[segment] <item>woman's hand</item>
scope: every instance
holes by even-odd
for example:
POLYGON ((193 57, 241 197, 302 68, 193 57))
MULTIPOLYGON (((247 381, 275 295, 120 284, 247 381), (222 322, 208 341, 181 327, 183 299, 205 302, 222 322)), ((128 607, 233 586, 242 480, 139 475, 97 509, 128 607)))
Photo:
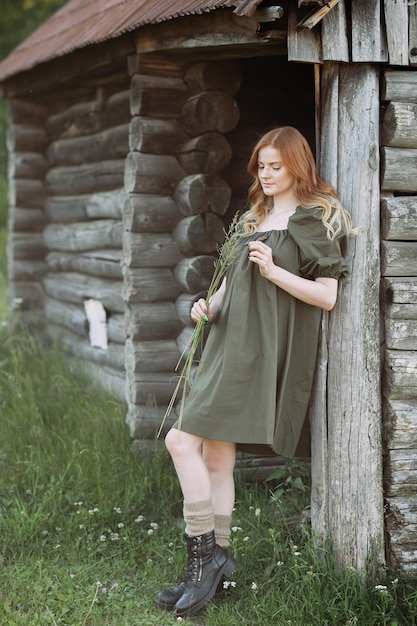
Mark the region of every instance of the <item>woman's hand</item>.
POLYGON ((196 324, 202 319, 207 322, 213 322, 216 318, 220 310, 226 289, 226 278, 224 278, 219 289, 214 294, 210 299, 210 305, 205 299, 201 298, 193 304, 191 311, 191 318, 196 324))
POLYGON ((272 249, 260 241, 253 241, 248 243, 249 251, 249 260, 257 264, 259 268, 260 272, 263 277, 268 278, 273 274, 273 270, 276 266, 273 261, 272 254, 272 249))
POLYGON ((206 300, 201 297, 198 301, 193 304, 191 311, 191 319, 197 324, 202 318, 206 321, 210 321, 210 314, 208 306, 206 300))
POLYGON ((259 241, 253 241, 248 244, 249 250, 249 259, 258 265, 261 275, 269 280, 279 287, 298 299, 308 304, 319 307, 325 310, 329 311, 334 307, 337 296, 338 281, 334 278, 328 277, 319 277, 314 280, 307 279, 292 273, 275 264, 272 258, 272 251, 270 247, 259 241))

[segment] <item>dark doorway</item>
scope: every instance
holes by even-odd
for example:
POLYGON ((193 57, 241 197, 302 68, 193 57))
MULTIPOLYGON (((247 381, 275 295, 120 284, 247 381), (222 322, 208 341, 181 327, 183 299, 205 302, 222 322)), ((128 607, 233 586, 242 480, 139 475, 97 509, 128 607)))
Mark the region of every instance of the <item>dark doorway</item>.
POLYGON ((311 148, 315 153, 315 123, 314 72, 312 64, 289 63, 285 56, 270 56, 268 57, 256 57, 239 60, 242 74, 241 90, 234 96, 240 108, 240 120, 238 126, 226 136, 233 150, 233 158, 231 164, 222 174, 231 187, 233 194, 229 215, 233 216, 235 212, 244 210, 246 201, 248 187, 251 181, 246 172, 247 163, 252 149, 261 135, 275 127, 282 125, 292 125, 299 129, 309 141, 311 148))

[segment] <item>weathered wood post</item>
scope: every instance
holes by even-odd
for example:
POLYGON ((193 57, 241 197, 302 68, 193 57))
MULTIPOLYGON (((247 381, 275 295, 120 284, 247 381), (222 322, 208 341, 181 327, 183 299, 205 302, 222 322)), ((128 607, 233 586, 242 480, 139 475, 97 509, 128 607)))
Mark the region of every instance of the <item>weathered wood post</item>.
POLYGON ((313 530, 321 537, 330 537, 336 557, 341 564, 353 566, 361 573, 384 565, 384 550, 381 427, 379 305, 380 267, 379 244, 379 84, 377 69, 365 64, 345 66, 325 62, 322 75, 321 176, 337 188, 341 201, 351 213, 360 235, 350 245, 351 274, 341 282, 337 305, 329 317, 328 331, 321 344, 322 359, 318 366, 322 385, 317 389, 313 413, 313 475, 312 516, 313 530), (323 412, 326 408, 327 420, 323 423, 323 412))

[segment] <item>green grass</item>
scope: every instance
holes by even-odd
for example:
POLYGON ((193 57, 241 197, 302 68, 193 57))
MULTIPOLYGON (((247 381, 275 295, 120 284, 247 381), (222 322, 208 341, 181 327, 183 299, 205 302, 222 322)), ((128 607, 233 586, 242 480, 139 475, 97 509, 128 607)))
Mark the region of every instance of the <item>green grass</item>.
MULTIPOLYGON (((1 426, 0 463, 0 624, 24 626, 146 626, 174 624, 173 616, 154 607, 153 598, 158 590, 176 580, 184 565, 182 499, 170 460, 160 450, 146 455, 132 454, 125 421, 125 407, 106 395, 98 395, 80 371, 72 371, 63 360, 58 347, 46 349, 23 331, 11 330, 4 322, 0 329, 0 404, 1 426)), ((200 626, 316 626, 379 625, 410 626, 416 623, 417 593, 415 581, 388 576, 383 580, 360 581, 353 570, 337 568, 328 551, 316 551, 307 525, 286 522, 305 507, 308 496, 308 476, 293 466, 275 476, 273 483, 247 484, 238 478, 231 547, 239 565, 228 590, 194 618, 183 622, 200 626)))

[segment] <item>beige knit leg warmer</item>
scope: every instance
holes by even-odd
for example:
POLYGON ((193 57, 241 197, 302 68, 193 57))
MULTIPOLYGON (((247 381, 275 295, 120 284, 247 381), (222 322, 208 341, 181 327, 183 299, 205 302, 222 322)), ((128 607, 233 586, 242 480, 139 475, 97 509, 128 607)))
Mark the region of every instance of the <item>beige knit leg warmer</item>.
POLYGON ((199 536, 210 532, 214 530, 214 509, 211 499, 197 502, 184 502, 183 510, 184 518, 186 526, 185 531, 188 536, 199 536))
POLYGON ((230 537, 231 531, 230 527, 231 523, 231 516, 227 515, 222 515, 214 514, 214 530, 217 544, 224 548, 228 547, 230 543, 230 537))

